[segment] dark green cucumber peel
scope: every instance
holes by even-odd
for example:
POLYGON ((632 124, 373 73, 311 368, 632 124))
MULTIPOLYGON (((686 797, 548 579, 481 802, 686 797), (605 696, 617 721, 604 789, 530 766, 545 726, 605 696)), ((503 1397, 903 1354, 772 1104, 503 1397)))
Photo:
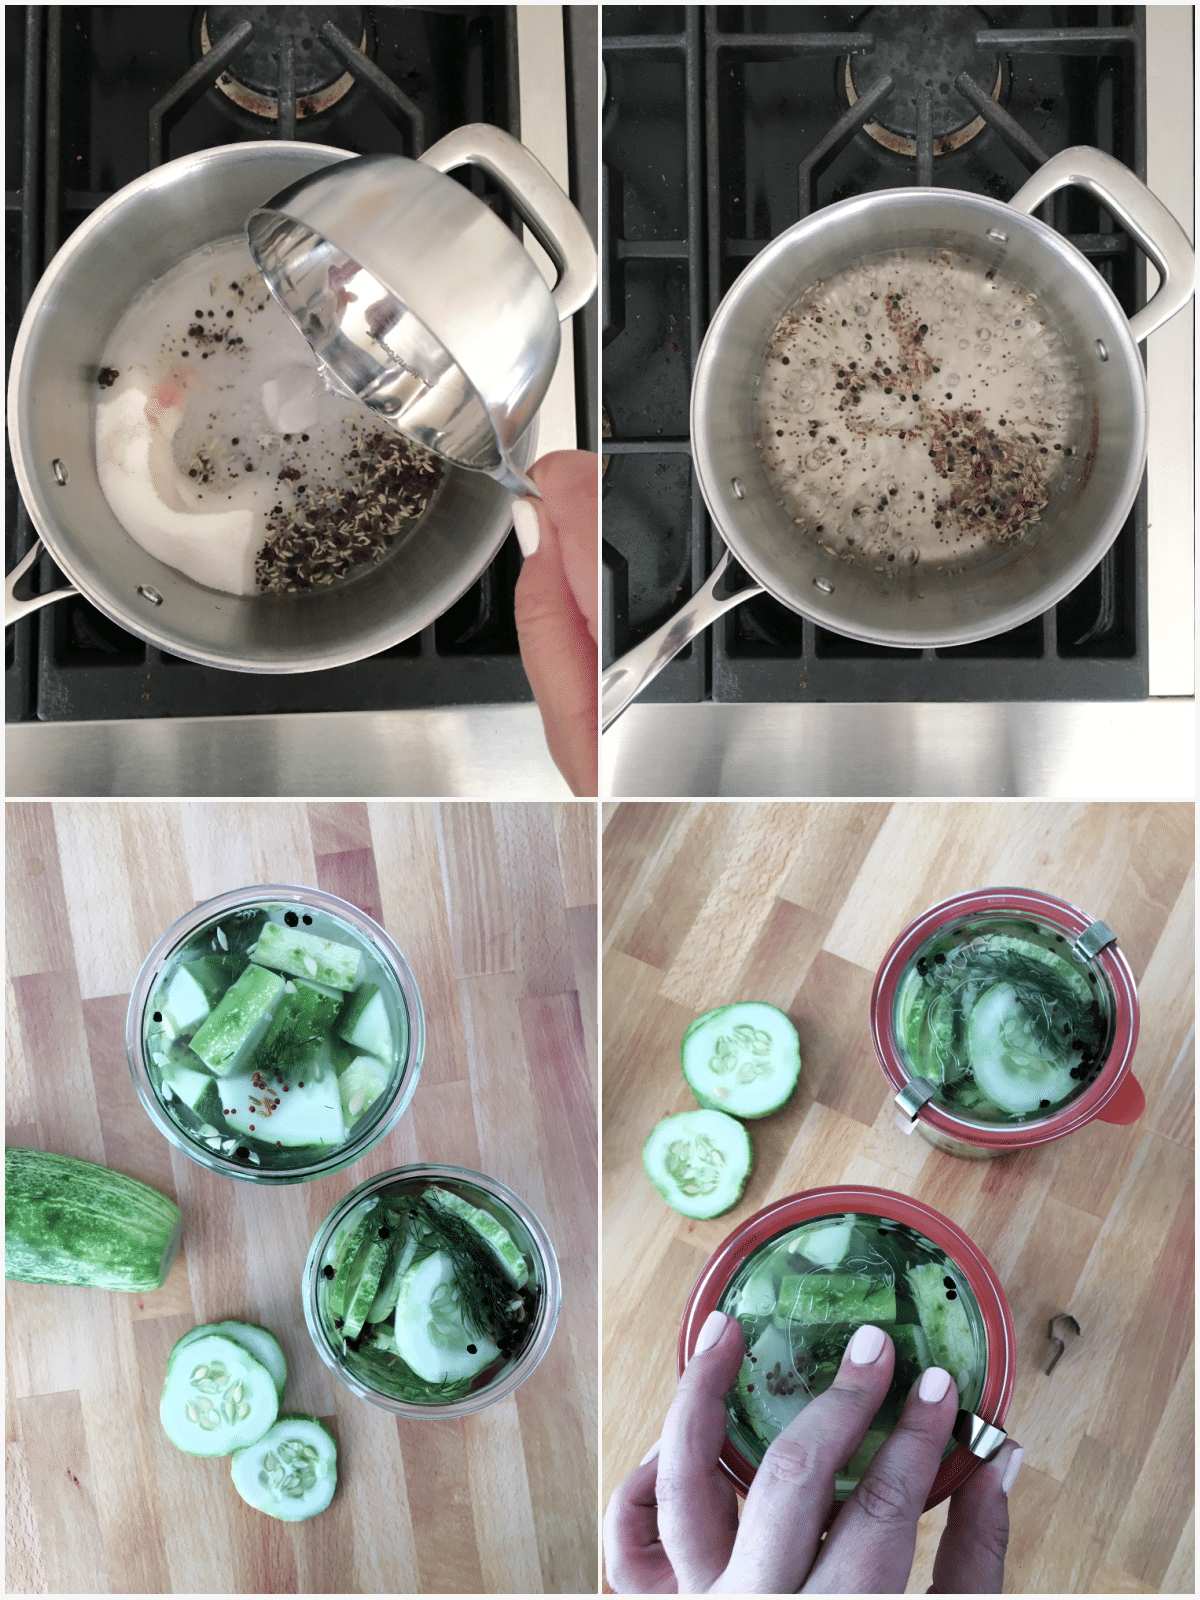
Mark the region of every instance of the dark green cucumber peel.
POLYGON ((178 1206, 154 1189, 120 1173, 77 1158, 46 1152, 9 1148, 5 1154, 5 1277, 26 1282, 90 1287, 132 1293, 152 1292, 165 1282, 178 1251, 184 1223, 178 1206))

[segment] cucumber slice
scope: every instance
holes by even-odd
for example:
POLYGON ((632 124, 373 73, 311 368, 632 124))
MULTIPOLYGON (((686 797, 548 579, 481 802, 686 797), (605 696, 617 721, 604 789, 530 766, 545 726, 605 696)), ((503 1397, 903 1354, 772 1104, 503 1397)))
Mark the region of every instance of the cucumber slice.
POLYGON ((236 962, 228 956, 206 956, 182 962, 180 970, 186 971, 202 991, 210 1009, 216 1006, 238 974, 241 963, 236 962))
MULTIPOLYGON (((380 1323, 389 1317, 395 1308, 401 1281, 411 1265, 417 1249, 417 1239, 409 1234, 394 1242, 391 1258, 381 1280, 379 1288, 367 1314, 367 1321, 372 1324, 380 1323)), ((390 1337, 387 1344, 392 1348, 390 1337)))
POLYGON ((384 998, 377 984, 364 984, 351 995, 338 1026, 338 1033, 343 1040, 356 1046, 362 1052, 388 1063, 394 1059, 392 1033, 384 998))
POLYGON ((866 1323, 894 1322, 896 1318, 896 1300, 894 1286, 881 1279, 858 1274, 819 1272, 785 1276, 781 1283, 775 1317, 779 1326, 785 1326, 794 1318, 805 1324, 844 1323, 856 1325, 866 1323))
POLYGON ((494 1343, 465 1320, 455 1282, 453 1261, 446 1251, 435 1251, 405 1275, 399 1287, 394 1322, 394 1341, 397 1353, 418 1376, 432 1383, 470 1377, 483 1370, 500 1352, 494 1343))
POLYGON ((1052 1104, 1066 1097, 1076 1085, 1070 1074, 1082 1058, 1081 1052, 1069 1049, 1051 1058, 1042 1054, 1040 1043, 1014 987, 1004 983, 992 986, 977 1000, 968 1025, 968 1052, 977 1086, 1002 1109, 1016 1115, 1038 1109, 1042 1101, 1052 1104))
POLYGON ((424 1199, 437 1208, 457 1216, 477 1233, 488 1246, 505 1274, 515 1287, 520 1288, 527 1282, 529 1274, 527 1263, 513 1238, 495 1217, 454 1194, 436 1186, 430 1186, 425 1192, 424 1199))
POLYGON ((252 963, 300 978, 312 980, 342 991, 354 989, 362 956, 357 948, 270 921, 264 925, 251 957, 252 963))
POLYGON ((845 1257, 850 1247, 854 1229, 854 1219, 852 1216, 840 1221, 822 1221, 808 1226, 790 1237, 786 1250, 789 1256, 800 1255, 817 1266, 830 1267, 838 1265, 845 1257))
POLYGON ((682 1073, 701 1107, 751 1119, 763 1117, 779 1109, 790 1098, 798 1080, 801 1066, 798 1034, 789 1017, 777 1008, 764 1002, 740 1002, 705 1013, 690 1025, 681 1044, 682 1073))
POLYGON ((241 1057, 265 1031, 284 988, 284 980, 276 973, 252 965, 247 967, 225 994, 192 1040, 191 1049, 214 1075, 223 1076, 231 1071, 241 1057))
POLYGON ((377 1237, 368 1241, 354 1270, 353 1284, 348 1297, 342 1333, 344 1340, 354 1339, 361 1330, 377 1294, 391 1252, 388 1242, 377 1237))
POLYGON ((263 1081, 257 1070, 248 1068, 221 1079, 222 1107, 228 1129, 269 1145, 335 1147, 345 1142, 346 1134, 336 1076, 330 1073, 317 1082, 304 1078, 284 1087, 271 1082, 267 1088, 258 1087, 263 1081))
POLYGON ((941 1366, 951 1374, 961 1399, 967 1392, 975 1360, 975 1344, 957 1277, 957 1271, 947 1259, 941 1263, 929 1262, 908 1270, 906 1275, 928 1345, 933 1364, 941 1366), (945 1281, 948 1277, 954 1280, 954 1288, 949 1288, 945 1281))
POLYGON ((335 1273, 326 1295, 326 1308, 331 1319, 337 1321, 343 1318, 349 1295, 351 1273, 358 1253, 368 1238, 379 1225, 380 1218, 374 1215, 379 1203, 377 1197, 367 1202, 364 1212, 347 1224, 339 1239, 335 1263, 335 1273))
POLYGON ((362 1116, 387 1088, 390 1075, 383 1063, 368 1055, 358 1055, 338 1075, 338 1087, 345 1123, 349 1126, 362 1116))
POLYGON ((169 1356, 160 1405, 160 1420, 167 1435, 182 1452, 199 1456, 220 1456, 253 1443, 274 1423, 278 1409, 278 1394, 272 1374, 242 1344, 221 1334, 207 1333, 201 1338, 179 1340, 169 1356))
POLYGON ((180 1064, 170 1063, 161 1068, 161 1083, 171 1092, 164 1097, 169 1100, 174 1097, 192 1110, 204 1121, 212 1121, 214 1112, 219 1117, 221 1109, 220 1093, 213 1075, 180 1064))
POLYGON ((796 1372, 790 1339, 778 1328, 769 1325, 750 1348, 739 1370, 736 1389, 745 1417, 767 1443, 794 1419, 813 1397, 810 1389, 796 1372))
POLYGON ((653 1129, 643 1148, 642 1157, 646 1174, 671 1207, 685 1216, 701 1219, 715 1217, 730 1209, 740 1199, 752 1166, 752 1149, 748 1133, 734 1118, 718 1111, 702 1110, 667 1117, 653 1129))
POLYGON ((308 1520, 328 1507, 334 1495, 337 1478, 337 1448, 332 1434, 317 1418, 297 1414, 281 1416, 257 1442, 234 1452, 231 1465, 232 1482, 239 1495, 254 1508, 282 1521, 308 1520))
POLYGON ((267 1368, 274 1382, 280 1404, 286 1387, 287 1367, 285 1355, 277 1339, 267 1330, 258 1326, 234 1321, 226 1321, 209 1325, 201 1325, 179 1340, 175 1348, 180 1349, 210 1334, 222 1335, 238 1343, 267 1368))

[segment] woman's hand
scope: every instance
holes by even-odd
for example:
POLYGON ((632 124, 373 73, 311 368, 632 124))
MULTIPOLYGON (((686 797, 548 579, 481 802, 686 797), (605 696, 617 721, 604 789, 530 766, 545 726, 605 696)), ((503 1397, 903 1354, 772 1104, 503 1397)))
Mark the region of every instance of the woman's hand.
MULTIPOLYGON (((878 1328, 861 1327, 851 1339, 832 1387, 810 1402, 770 1446, 750 1488, 739 1527, 735 1491, 716 1465, 727 1425, 724 1396, 735 1381, 744 1353, 742 1333, 735 1320, 714 1311, 706 1321, 667 1415, 659 1445, 615 1491, 604 1521, 607 1578, 618 1592, 903 1592, 911 1569, 917 1525, 957 1415, 958 1395, 948 1372, 929 1368, 910 1394, 899 1423, 876 1454, 822 1542, 821 1536, 833 1504, 834 1475, 857 1450, 891 1383, 894 1361, 892 1341, 878 1328)), ((1000 1592, 1008 1533, 1007 1497, 1024 1452, 1011 1440, 951 1497, 949 1515, 935 1563, 933 1592, 1000 1592)))
POLYGON ((513 511, 526 558, 516 586, 515 613, 523 664, 541 712, 550 754, 575 795, 596 795, 598 784, 598 457, 586 451, 561 451, 542 457, 530 471, 542 495, 541 502, 519 501, 513 511), (536 551, 529 553, 534 527, 537 531, 536 551))

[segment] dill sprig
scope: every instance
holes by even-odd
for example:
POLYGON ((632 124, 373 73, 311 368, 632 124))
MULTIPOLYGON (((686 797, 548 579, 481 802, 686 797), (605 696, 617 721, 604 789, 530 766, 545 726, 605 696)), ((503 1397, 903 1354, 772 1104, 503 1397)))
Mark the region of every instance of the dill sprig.
POLYGON ((451 1258, 465 1318, 479 1331, 488 1335, 504 1353, 511 1353, 515 1334, 518 1343, 532 1324, 528 1311, 529 1289, 517 1291, 477 1232, 460 1218, 433 1205, 423 1197, 413 1202, 405 1200, 419 1244, 416 1260, 441 1249, 451 1258), (516 1300, 520 1300, 523 1316, 518 1315, 516 1300))
POLYGON ((397 1353, 377 1347, 367 1346, 360 1349, 347 1350, 346 1356, 347 1366, 360 1378, 399 1400, 417 1404, 445 1404, 464 1398, 470 1391, 474 1379, 470 1377, 433 1383, 419 1377, 397 1353))

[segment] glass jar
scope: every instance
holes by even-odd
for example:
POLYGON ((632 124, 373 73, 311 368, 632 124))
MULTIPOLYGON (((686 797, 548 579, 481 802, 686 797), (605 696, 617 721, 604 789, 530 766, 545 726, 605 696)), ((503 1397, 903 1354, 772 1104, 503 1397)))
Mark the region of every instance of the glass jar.
POLYGON ((323 891, 295 885, 266 884, 232 890, 196 906, 166 931, 145 959, 131 995, 126 1024, 127 1056, 137 1092, 156 1127, 183 1154, 204 1168, 252 1183, 277 1185, 311 1181, 354 1164, 392 1131, 410 1102, 419 1078, 425 1046, 424 1015, 415 979, 401 952, 382 928, 356 906, 323 891), (245 1035, 230 1059, 220 1062, 203 1030, 239 977, 253 986, 242 1015, 234 1020, 245 1035), (293 943, 278 971, 248 957, 270 921, 293 943), (347 951, 359 954, 353 979, 347 951))
MULTIPOLYGON (((554 1250, 542 1223, 520 1198, 494 1178, 454 1165, 424 1164, 401 1167, 371 1178, 347 1194, 327 1216, 312 1241, 303 1272, 302 1291, 308 1331, 321 1358, 352 1393, 390 1412, 412 1418, 455 1418, 471 1414, 506 1398, 530 1375, 546 1353, 557 1324, 561 1303, 561 1282, 554 1250), (413 1205, 433 1187, 456 1198, 464 1209, 477 1208, 499 1223, 518 1249, 528 1275, 518 1288, 503 1279, 516 1319, 509 1324, 511 1347, 498 1351, 485 1367, 465 1378, 428 1381, 399 1360, 386 1312, 378 1323, 364 1320, 349 1349, 335 1314, 346 1306, 330 1306, 329 1299, 343 1248, 355 1249, 359 1222, 386 1223, 392 1249, 401 1247, 390 1212, 413 1205)), ((385 1285, 391 1262, 383 1270, 381 1285, 385 1285)))
MULTIPOLYGON (((1004 1443, 1001 1426, 1014 1390, 1016 1345, 1013 1318, 998 1277, 976 1245, 951 1221, 922 1202, 884 1189, 833 1185, 781 1198, 754 1214, 718 1247, 698 1277, 685 1308, 676 1353, 681 1375, 708 1314, 716 1308, 737 1317, 748 1340, 740 1377, 727 1398, 727 1429, 718 1464, 740 1494, 748 1491, 772 1430, 828 1385, 855 1323, 870 1321, 894 1329, 910 1288, 903 1275, 905 1263, 923 1270, 921 1292, 958 1300, 969 1332, 969 1354, 962 1352, 959 1421, 931 1488, 926 1510, 951 1494, 1004 1443), (816 1310, 826 1284, 844 1296, 850 1275, 865 1279, 860 1311, 841 1323, 837 1350, 808 1347, 797 1319, 807 1296, 816 1310), (875 1288, 890 1281, 896 1307, 889 1316, 870 1310, 875 1288), (790 1251, 798 1270, 787 1280, 774 1270, 790 1251), (773 1333, 781 1348, 767 1348, 773 1333)), ((916 1370, 888 1398, 859 1453, 835 1481, 835 1499, 844 1500, 853 1490, 871 1448, 891 1428, 916 1370)), ((893 1331, 898 1373, 913 1352, 902 1350, 903 1337, 893 1331)))
POLYGON ((984 1159, 1060 1138, 1093 1118, 1124 1125, 1137 1121, 1145 1107, 1144 1093, 1131 1071, 1140 1015, 1134 975, 1111 930, 1075 907, 1044 893, 1018 888, 990 888, 957 895, 925 911, 898 936, 878 969, 869 1015, 876 1054, 902 1109, 897 1121, 949 1154, 984 1159))

